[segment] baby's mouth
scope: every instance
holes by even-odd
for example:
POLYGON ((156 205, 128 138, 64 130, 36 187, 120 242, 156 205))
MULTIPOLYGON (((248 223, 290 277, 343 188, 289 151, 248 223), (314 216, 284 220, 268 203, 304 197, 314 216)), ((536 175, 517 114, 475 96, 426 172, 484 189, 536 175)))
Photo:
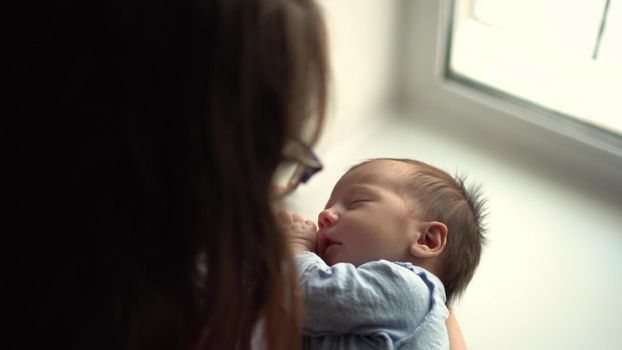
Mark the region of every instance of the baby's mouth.
POLYGON ((325 253, 331 246, 336 245, 340 245, 343 243, 341 242, 327 238, 326 242, 326 246, 324 250, 325 253))
POLYGON ((343 243, 341 242, 336 240, 328 237, 327 233, 322 230, 321 229, 318 235, 317 247, 317 251, 319 256, 324 259, 325 258, 325 254, 327 251, 331 246, 340 245, 343 243))

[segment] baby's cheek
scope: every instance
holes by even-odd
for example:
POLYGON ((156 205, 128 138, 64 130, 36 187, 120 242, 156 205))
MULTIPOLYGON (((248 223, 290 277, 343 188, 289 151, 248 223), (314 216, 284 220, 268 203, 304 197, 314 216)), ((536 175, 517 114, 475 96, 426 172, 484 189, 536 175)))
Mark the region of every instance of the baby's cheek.
POLYGON ((316 244, 316 248, 318 253, 322 258, 322 256, 327 245, 327 239, 322 233, 318 233, 317 236, 316 244))

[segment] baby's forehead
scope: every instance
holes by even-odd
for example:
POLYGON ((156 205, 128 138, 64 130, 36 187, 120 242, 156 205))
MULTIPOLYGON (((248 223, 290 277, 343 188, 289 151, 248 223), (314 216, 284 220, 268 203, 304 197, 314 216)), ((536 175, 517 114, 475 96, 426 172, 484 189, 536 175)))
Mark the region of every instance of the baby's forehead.
POLYGON ((392 188, 401 187, 405 180, 405 175, 414 170, 413 166, 399 161, 381 159, 370 161, 354 167, 345 173, 338 182, 337 186, 353 185, 357 184, 362 185, 373 185, 392 188))
POLYGON ((356 180, 363 181, 373 179, 380 177, 389 177, 402 178, 407 173, 415 170, 414 166, 401 161, 385 159, 377 159, 379 160, 374 160, 355 166, 343 175, 342 178, 347 177, 356 180))
POLYGON ((348 196, 361 192, 375 194, 391 192, 407 200, 407 195, 405 189, 405 184, 407 181, 407 175, 413 171, 413 165, 398 161, 381 159, 383 160, 375 160, 358 165, 352 168, 341 177, 333 189, 326 205, 328 207, 335 201, 348 196))

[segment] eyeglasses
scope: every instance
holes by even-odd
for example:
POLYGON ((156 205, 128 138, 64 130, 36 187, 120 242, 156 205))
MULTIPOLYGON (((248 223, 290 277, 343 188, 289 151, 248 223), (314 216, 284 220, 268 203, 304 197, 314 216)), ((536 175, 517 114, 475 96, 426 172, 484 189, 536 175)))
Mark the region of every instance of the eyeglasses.
POLYGON ((286 195, 290 193, 302 183, 306 183, 309 179, 323 168, 323 166, 319 159, 308 145, 296 140, 292 140, 287 143, 283 153, 283 160, 277 169, 274 176, 275 194, 278 197, 286 195))

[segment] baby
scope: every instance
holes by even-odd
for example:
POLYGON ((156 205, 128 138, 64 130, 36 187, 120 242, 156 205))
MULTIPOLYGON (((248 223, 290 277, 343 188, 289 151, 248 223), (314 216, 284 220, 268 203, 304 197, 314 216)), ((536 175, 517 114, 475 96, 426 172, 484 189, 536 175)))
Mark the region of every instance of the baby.
POLYGON ((419 161, 402 159, 374 159, 355 166, 343 175, 334 188, 325 208, 318 216, 319 230, 313 221, 305 219, 296 214, 281 213, 281 219, 287 233, 290 247, 296 256, 299 280, 305 303, 304 321, 305 349, 449 349, 445 320, 449 314, 446 305, 452 303, 465 289, 478 265, 484 240, 482 222, 483 202, 477 190, 467 190, 461 178, 454 179, 444 171, 419 161))

